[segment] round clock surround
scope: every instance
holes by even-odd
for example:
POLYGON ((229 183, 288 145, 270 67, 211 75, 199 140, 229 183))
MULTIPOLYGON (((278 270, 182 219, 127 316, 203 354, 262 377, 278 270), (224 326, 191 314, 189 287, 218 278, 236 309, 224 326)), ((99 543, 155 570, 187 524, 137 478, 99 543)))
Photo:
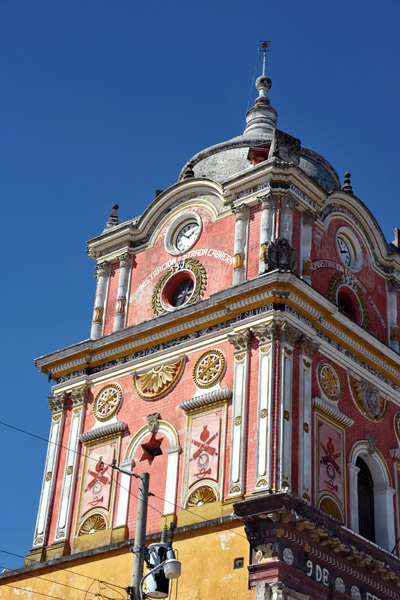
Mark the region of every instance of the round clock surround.
POLYGON ((363 259, 361 246, 355 234, 347 227, 340 227, 336 233, 336 249, 341 261, 345 266, 347 268, 352 271, 359 271, 361 268, 363 259))
POLYGON ((202 222, 200 216, 194 212, 185 212, 175 219, 168 229, 165 238, 165 247, 168 252, 169 253, 176 256, 183 254, 192 248, 199 239, 202 229, 202 222))

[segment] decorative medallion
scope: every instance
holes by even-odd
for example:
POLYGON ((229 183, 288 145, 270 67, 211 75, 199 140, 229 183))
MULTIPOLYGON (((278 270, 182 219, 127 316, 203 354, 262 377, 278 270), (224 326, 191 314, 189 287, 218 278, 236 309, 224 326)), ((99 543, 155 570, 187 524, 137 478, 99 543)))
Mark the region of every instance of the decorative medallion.
POLYGON ((155 400, 160 398, 167 394, 172 389, 179 379, 183 371, 185 359, 184 357, 174 362, 158 365, 145 372, 135 372, 133 375, 133 384, 136 391, 140 397, 146 400, 155 400))
POLYGON ((190 496, 187 502, 187 507, 192 507, 199 506, 210 503, 215 502, 216 499, 215 494, 211 487, 203 486, 193 492, 190 496))
POLYGON ((111 418, 119 409, 122 401, 122 389, 116 384, 106 386, 99 391, 96 396, 93 405, 93 413, 96 419, 100 421, 105 421, 111 418))
POLYGON ((104 518, 100 515, 93 515, 85 520, 80 529, 79 535, 85 535, 94 533, 98 531, 106 529, 106 523, 104 518))
POLYGON ((339 375, 331 364, 327 362, 321 362, 318 366, 317 372, 318 382, 321 389, 326 396, 331 400, 338 400, 341 393, 341 384, 339 375))
POLYGON ((368 382, 364 380, 359 380, 350 375, 349 378, 350 386, 353 398, 361 412, 372 421, 381 421, 385 415, 387 408, 387 402, 380 394, 379 390, 377 389, 368 382))
POLYGON ((291 565, 294 563, 294 554, 292 550, 288 547, 284 548, 282 555, 284 562, 290 566, 291 565))
POLYGON ((187 304, 191 304, 198 301, 206 286, 206 271, 201 262, 195 259, 186 258, 175 263, 161 276, 154 289, 152 297, 152 308, 155 315, 160 315, 173 310, 187 304))
POLYGON ((198 387, 203 388, 210 387, 217 383, 222 376, 224 371, 226 362, 224 354, 218 350, 213 350, 203 353, 197 360, 193 369, 193 377, 194 381, 198 387))

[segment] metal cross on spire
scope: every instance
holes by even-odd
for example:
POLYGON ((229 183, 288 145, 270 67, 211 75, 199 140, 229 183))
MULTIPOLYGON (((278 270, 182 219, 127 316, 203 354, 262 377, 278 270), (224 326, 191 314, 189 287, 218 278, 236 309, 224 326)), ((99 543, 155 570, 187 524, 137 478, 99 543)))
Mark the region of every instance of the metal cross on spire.
POLYGON ((263 53, 263 68, 262 75, 265 76, 266 74, 266 53, 271 51, 271 42, 269 41, 259 41, 259 46, 261 50, 263 53))

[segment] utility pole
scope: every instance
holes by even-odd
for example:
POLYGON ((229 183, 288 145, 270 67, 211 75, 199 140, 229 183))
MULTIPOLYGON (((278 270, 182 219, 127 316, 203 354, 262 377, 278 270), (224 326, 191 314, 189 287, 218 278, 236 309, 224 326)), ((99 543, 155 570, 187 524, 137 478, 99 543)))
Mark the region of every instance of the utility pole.
POLYGON ((143 574, 144 559, 145 555, 144 551, 146 535, 147 507, 148 503, 149 473, 142 473, 140 476, 140 482, 138 500, 135 537, 135 544, 132 550, 134 555, 133 564, 130 595, 132 600, 140 600, 140 585, 143 574))

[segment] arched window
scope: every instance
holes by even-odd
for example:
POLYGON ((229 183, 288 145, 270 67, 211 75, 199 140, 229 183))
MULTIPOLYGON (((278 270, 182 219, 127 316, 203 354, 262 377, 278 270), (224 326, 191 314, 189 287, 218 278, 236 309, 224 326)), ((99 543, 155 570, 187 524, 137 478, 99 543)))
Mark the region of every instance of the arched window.
POLYGON ((357 475, 358 508, 359 533, 364 537, 374 542, 375 540, 375 520, 374 515, 375 511, 374 504, 374 498, 373 481, 370 470, 362 458, 358 457, 355 465, 360 469, 357 475))
POLYGON ((395 528, 394 499, 395 491, 391 484, 391 475, 386 463, 378 448, 371 454, 367 441, 361 440, 355 443, 350 453, 350 460, 348 464, 349 481, 350 527, 357 533, 390 551, 395 543, 395 528))

